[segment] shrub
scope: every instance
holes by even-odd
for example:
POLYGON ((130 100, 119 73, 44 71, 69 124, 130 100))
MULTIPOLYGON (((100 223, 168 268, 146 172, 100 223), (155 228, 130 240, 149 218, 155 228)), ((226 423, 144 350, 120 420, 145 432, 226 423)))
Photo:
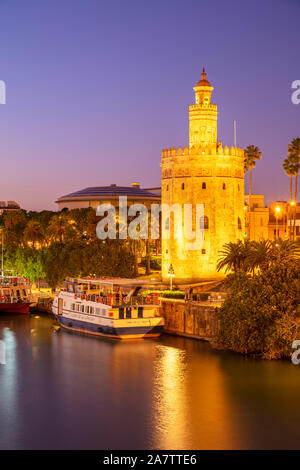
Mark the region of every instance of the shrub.
POLYGON ((162 297, 165 298, 182 299, 184 299, 185 295, 186 294, 182 291, 173 291, 167 290, 169 291, 162 291, 162 297))
POLYGON ((242 271, 229 275, 224 283, 231 290, 219 311, 219 330, 215 342, 215 346, 246 354, 258 355, 268 359, 276 359, 290 356, 292 352, 291 346, 293 341, 300 338, 300 259, 286 257, 286 259, 280 258, 262 272, 251 276, 242 271))

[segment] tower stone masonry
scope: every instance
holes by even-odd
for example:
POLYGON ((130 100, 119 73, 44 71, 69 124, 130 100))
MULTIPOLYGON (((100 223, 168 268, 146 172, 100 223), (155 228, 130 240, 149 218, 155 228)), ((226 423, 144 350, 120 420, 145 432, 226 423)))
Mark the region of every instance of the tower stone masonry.
POLYGON ((162 204, 166 204, 171 208, 174 204, 182 207, 182 216, 179 221, 171 209, 170 215, 163 210, 162 225, 162 274, 163 280, 168 280, 168 271, 171 264, 175 270, 175 282, 196 282, 202 280, 223 277, 224 273, 217 272, 217 262, 224 244, 243 239, 245 230, 244 219, 244 151, 236 147, 223 147, 221 142, 217 142, 217 106, 211 103, 211 96, 213 89, 206 76, 204 68, 201 79, 194 88, 195 94, 195 103, 189 107, 189 146, 176 148, 163 149, 161 157, 162 177, 162 204), (199 223, 202 229, 203 240, 199 249, 191 249, 191 239, 186 237, 184 224, 185 220, 183 208, 185 204, 192 206, 192 227, 194 231, 199 223), (197 204, 204 208, 200 218, 196 210, 197 204))

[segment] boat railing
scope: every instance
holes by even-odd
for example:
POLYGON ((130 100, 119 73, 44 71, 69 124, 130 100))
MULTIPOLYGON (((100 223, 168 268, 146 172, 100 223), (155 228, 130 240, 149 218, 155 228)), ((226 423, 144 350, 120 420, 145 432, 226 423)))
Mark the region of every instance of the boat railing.
POLYGON ((14 286, 19 286, 24 285, 28 286, 29 285, 31 286, 32 283, 31 283, 27 280, 23 278, 7 277, 1 277, 0 275, 0 285, 1 287, 14 286))
POLYGON ((24 303, 31 302, 31 301, 30 297, 20 297, 8 295, 1 295, 0 298, 0 303, 24 303))
POLYGON ((83 300, 95 302, 101 304, 105 304, 114 307, 143 306, 147 306, 160 305, 159 293, 151 293, 146 296, 142 295, 130 296, 125 294, 119 293, 114 293, 112 294, 101 295, 91 294, 74 294, 74 298, 79 300, 83 300))

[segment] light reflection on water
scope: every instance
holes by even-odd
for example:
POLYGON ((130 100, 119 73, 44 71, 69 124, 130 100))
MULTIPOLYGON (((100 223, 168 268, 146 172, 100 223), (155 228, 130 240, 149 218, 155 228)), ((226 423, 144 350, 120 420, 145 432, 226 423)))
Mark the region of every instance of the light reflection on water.
POLYGON ((0 317, 0 339, 6 340, 7 364, 0 367, 0 448, 54 448, 145 449, 156 448, 165 449, 300 448, 300 406, 299 402, 300 368, 287 362, 270 362, 245 359, 237 355, 213 351, 210 346, 195 340, 165 336, 157 341, 121 342, 87 337, 53 330, 51 318, 0 317))

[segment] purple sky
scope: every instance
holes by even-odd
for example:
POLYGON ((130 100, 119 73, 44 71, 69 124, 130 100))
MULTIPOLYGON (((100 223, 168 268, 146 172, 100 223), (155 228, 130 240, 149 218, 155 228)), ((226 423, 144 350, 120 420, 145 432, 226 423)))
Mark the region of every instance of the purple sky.
POLYGON ((26 209, 56 209, 54 202, 57 197, 88 186, 112 184, 128 185, 137 180, 144 186, 160 185, 160 152, 163 147, 185 145, 188 141, 188 105, 194 101, 193 87, 199 79, 203 64, 214 87, 213 100, 219 107, 218 139, 231 146, 233 142, 233 119, 238 121, 238 146, 258 145, 264 153, 254 172, 253 192, 265 194, 267 200, 288 198, 290 183, 280 167, 290 140, 300 135, 300 107, 291 103, 291 82, 300 78, 299 41, 300 0, 116 0, 0 0, 0 79, 7 83, 7 105, 0 105, 1 200, 15 199, 26 209))

